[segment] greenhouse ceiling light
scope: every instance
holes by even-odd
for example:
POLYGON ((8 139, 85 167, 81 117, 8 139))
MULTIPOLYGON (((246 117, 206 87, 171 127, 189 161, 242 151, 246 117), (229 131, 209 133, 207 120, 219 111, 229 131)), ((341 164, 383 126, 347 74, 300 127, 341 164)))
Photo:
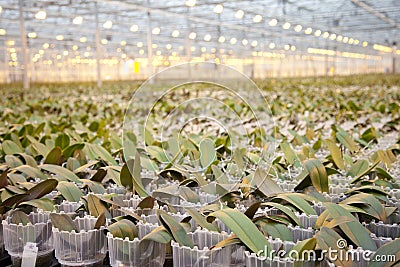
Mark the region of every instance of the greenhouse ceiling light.
POLYGON ((275 43, 270 43, 269 46, 270 49, 274 49, 276 47, 275 43))
POLYGON ((122 46, 126 46, 127 42, 123 40, 120 42, 121 47, 122 46))
POLYGON ((111 29, 113 25, 113 22, 111 20, 107 20, 105 23, 104 21, 103 28, 107 29, 111 29))
POLYGON ((248 40, 247 39, 243 39, 242 42, 242 43, 243 46, 247 46, 248 42, 248 40))
POLYGON ((313 30, 311 30, 313 29, 309 27, 305 30, 305 34, 309 35, 310 34, 311 34, 313 30))
POLYGON ((153 43, 151 47, 154 49, 155 49, 159 46, 158 45, 153 43))
POLYGON ((77 45, 73 45, 72 48, 74 51, 78 50, 78 46, 77 45))
POLYGON ((48 49, 49 47, 49 43, 45 43, 42 45, 43 49, 48 49))
POLYGON ((46 11, 42 10, 38 11, 35 15, 35 18, 39 20, 45 20, 47 16, 46 11))
POLYGON ((180 33, 178 30, 174 30, 171 34, 171 36, 175 38, 179 37, 180 33))
POLYGON ((296 25, 294 29, 296 32, 300 32, 302 30, 302 26, 300 25, 296 25))
POLYGON ((186 0, 185 3, 186 6, 190 7, 194 7, 196 4, 196 0, 186 0))
POLYGON ((343 40, 343 36, 342 35, 338 35, 340 36, 337 36, 336 40, 339 42, 341 42, 343 40))
POLYGON ((343 43, 348 43, 349 39, 348 37, 344 37, 343 39, 343 43))
POLYGON ((335 40, 337 36, 335 35, 337 34, 332 33, 329 38, 331 40, 335 40))
POLYGON ((87 38, 85 37, 81 37, 80 40, 81 43, 85 43, 87 40, 87 38))
POLYGON ((140 49, 139 52, 140 55, 143 55, 144 54, 144 50, 142 49, 140 49))
POLYGON ((130 27, 130 31, 133 32, 137 32, 139 28, 138 25, 134 24, 130 27))
POLYGON ((218 4, 214 7, 213 11, 218 14, 222 13, 224 8, 223 5, 219 4, 218 4))
POLYGON ((253 22, 258 23, 260 23, 262 21, 263 17, 260 15, 258 14, 253 17, 253 22))
POLYGON ((62 35, 57 35, 56 38, 56 40, 60 41, 64 40, 64 36, 62 35))
POLYGON ((106 39, 102 39, 101 42, 103 45, 107 45, 108 44, 108 40, 106 39))
POLYGON ((355 43, 354 42, 354 39, 352 38, 350 38, 348 43, 351 44, 355 43))
POLYGON ((69 52, 66 50, 64 50, 63 53, 64 56, 68 56, 69 52))
POLYGON ((367 47, 368 46, 368 42, 364 41, 362 44, 363 47, 367 47))
POLYGON ((290 45, 286 44, 285 46, 284 44, 284 49, 286 50, 290 50, 290 45))
POLYGON ((315 36, 318 37, 322 34, 321 30, 316 30, 314 33, 315 36))
POLYGON ((294 46, 291 46, 291 51, 294 51, 292 52, 296 51, 296 46, 292 45, 294 46))
POLYGON ((219 44, 220 43, 224 43, 226 39, 224 36, 220 36, 218 39, 219 44))
POLYGON ((278 24, 278 20, 277 19, 273 19, 269 21, 269 25, 272 26, 276 26, 278 24))
POLYGON ((288 30, 291 26, 292 25, 288 22, 285 22, 282 27, 283 29, 288 30))
POLYGON ((230 41, 231 44, 233 45, 237 43, 237 39, 235 38, 231 38, 230 41))
POLYGON ((191 49, 190 47, 191 52, 195 52, 196 51, 196 47, 192 46, 191 45, 191 49))
POLYGON ((143 47, 143 42, 138 42, 137 45, 138 49, 139 48, 143 47))
POLYGON ((0 7, 0 12, 1 14, 3 9, 1 5, 0 7))
POLYGON ((83 17, 82 16, 78 16, 73 19, 73 24, 79 25, 83 23, 83 17))
POLYGON ((188 38, 192 40, 196 39, 197 35, 195 32, 191 32, 188 37, 190 37, 188 38))
POLYGON ((158 27, 156 27, 152 29, 152 34, 156 35, 160 34, 160 28, 158 27))
POLYGON ((251 46, 254 47, 256 47, 258 45, 258 41, 255 40, 251 42, 251 46))
POLYGON ((324 39, 327 39, 329 36, 330 35, 329 32, 324 32, 322 36, 324 39))
POLYGON ((236 18, 241 19, 244 17, 244 11, 242 10, 238 10, 237 12, 236 10, 235 16, 236 18))
POLYGON ((210 34, 206 34, 204 37, 204 40, 208 42, 209 41, 211 40, 211 35, 210 34))
POLYGON ((29 36, 27 37, 33 39, 37 38, 37 33, 35 32, 29 32, 27 36, 29 36))
POLYGON ((201 52, 204 53, 207 51, 206 47, 201 47, 201 52))
POLYGON ((7 34, 5 33, 7 33, 5 29, 0 29, 0 36, 3 36, 7 34))
POLYGON ((354 40, 354 45, 358 45, 359 44, 359 40, 357 39, 354 40))
POLYGON ((166 47, 167 50, 171 50, 172 49, 172 45, 171 44, 167 44, 166 47))

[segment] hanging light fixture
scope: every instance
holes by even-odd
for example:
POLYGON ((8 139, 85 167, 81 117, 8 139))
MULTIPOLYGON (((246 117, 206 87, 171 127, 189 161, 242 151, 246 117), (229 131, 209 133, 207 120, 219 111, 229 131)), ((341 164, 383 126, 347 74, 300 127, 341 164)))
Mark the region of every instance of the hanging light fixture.
POLYGON ((47 16, 46 11, 42 10, 40 10, 35 14, 35 18, 39 20, 45 20, 47 16))

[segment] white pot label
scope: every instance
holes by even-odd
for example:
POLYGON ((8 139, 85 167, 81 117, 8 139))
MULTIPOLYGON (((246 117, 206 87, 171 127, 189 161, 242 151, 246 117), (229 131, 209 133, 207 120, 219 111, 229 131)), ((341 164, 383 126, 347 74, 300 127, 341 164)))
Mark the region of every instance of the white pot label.
POLYGON ((21 267, 35 267, 37 255, 38 253, 38 248, 36 244, 36 243, 27 242, 25 246, 23 251, 21 267))

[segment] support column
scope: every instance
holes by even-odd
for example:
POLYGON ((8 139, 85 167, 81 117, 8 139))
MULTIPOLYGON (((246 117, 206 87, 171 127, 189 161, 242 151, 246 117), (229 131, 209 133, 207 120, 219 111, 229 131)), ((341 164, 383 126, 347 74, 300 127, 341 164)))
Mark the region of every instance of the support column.
POLYGON ((147 12, 148 24, 147 39, 147 43, 148 67, 148 78, 152 76, 153 74, 153 52, 152 43, 153 45, 152 38, 152 27, 151 18, 150 5, 150 1, 148 1, 149 8, 148 8, 147 12))
POLYGON ((101 67, 100 61, 101 59, 101 52, 102 47, 101 46, 100 33, 99 24, 98 11, 97 2, 94 2, 95 6, 95 31, 96 31, 95 35, 96 51, 96 57, 97 77, 97 86, 100 87, 102 86, 101 67))
MULTIPOLYGON (((189 37, 189 35, 191 32, 191 27, 189 18, 188 18, 187 19, 187 27, 186 42, 185 47, 186 45, 186 54, 187 62, 189 63, 188 66, 187 70, 188 72, 187 74, 189 79, 191 79, 191 63, 190 65, 191 59, 191 41, 189 37)), ((188 17, 191 17, 190 16, 190 7, 187 7, 187 11, 188 17)))
POLYGON ((20 31, 21 44, 23 59, 23 66, 22 64, 21 68, 23 71, 23 83, 24 89, 29 89, 30 85, 29 83, 28 70, 28 63, 27 42, 26 33, 25 29, 24 12, 23 10, 24 2, 23 0, 19 0, 19 11, 20 31))

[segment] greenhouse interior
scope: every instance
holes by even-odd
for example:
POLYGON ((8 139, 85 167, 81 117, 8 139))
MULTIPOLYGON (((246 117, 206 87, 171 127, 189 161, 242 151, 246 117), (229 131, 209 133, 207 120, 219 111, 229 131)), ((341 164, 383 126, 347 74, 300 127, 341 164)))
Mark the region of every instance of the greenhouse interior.
POLYGON ((173 0, 167 1, 145 0, 0 0, 0 158, 0 266, 45 267, 67 266, 116 267, 271 267, 400 266, 400 0, 173 0))

